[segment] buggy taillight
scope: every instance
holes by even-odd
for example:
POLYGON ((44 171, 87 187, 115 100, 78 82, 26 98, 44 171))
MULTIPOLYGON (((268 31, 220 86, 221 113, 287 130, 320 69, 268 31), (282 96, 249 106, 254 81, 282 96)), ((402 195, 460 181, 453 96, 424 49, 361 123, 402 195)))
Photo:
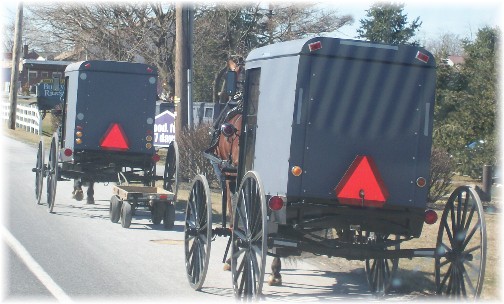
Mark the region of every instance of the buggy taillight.
POLYGON ((73 152, 71 149, 68 148, 64 150, 64 154, 67 158, 68 157, 72 156, 73 152))
POLYGON ((425 215, 424 219, 425 223, 431 225, 437 222, 438 217, 436 212, 433 210, 430 209, 425 211, 425 215))
POLYGON ((303 171, 301 167, 297 166, 293 166, 295 167, 292 167, 291 172, 293 175, 297 177, 301 175, 303 171))
POLYGON ((269 208, 274 211, 277 211, 281 209, 284 205, 284 200, 282 197, 278 196, 273 196, 269 199, 268 204, 269 208))
POLYGON ((160 160, 160 156, 158 154, 154 154, 152 157, 153 162, 158 162, 160 160))
POLYGON ((322 48, 322 44, 321 41, 317 41, 317 42, 310 43, 308 46, 311 53, 312 52, 318 50, 322 48))
POLYGON ((427 63, 429 60, 429 56, 419 51, 418 51, 415 57, 417 59, 425 63, 427 63))

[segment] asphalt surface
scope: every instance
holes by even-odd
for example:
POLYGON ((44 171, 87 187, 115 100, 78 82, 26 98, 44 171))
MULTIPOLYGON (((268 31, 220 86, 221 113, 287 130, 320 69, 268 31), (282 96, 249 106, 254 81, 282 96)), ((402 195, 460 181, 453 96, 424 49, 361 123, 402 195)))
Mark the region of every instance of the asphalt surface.
MULTIPOLYGON (((222 270, 222 260, 227 239, 217 237, 212 246, 209 270, 202 290, 198 292, 191 288, 186 277, 183 246, 183 211, 177 211, 174 230, 167 231, 160 225, 153 225, 150 221, 150 213, 146 210, 137 210, 129 230, 109 221, 109 200, 112 195, 112 185, 95 184, 95 205, 89 205, 71 199, 73 182, 68 181, 58 182, 54 213, 49 213, 44 197, 41 205, 36 205, 34 191, 34 174, 31 170, 35 163, 37 148, 1 135, 3 174, 2 178, 3 208, 4 213, 2 231, 4 254, 4 282, 3 301, 36 301, 51 300, 144 302, 153 301, 193 303, 234 302, 230 273, 222 270), (10 235, 31 258, 31 263, 9 240, 10 235)), ((346 300, 373 300, 366 281, 362 262, 341 260, 342 264, 331 262, 326 258, 305 257, 283 261, 283 287, 264 286, 263 291, 266 301, 303 302, 346 300)), ((271 261, 268 257, 265 280, 269 274, 271 261)))

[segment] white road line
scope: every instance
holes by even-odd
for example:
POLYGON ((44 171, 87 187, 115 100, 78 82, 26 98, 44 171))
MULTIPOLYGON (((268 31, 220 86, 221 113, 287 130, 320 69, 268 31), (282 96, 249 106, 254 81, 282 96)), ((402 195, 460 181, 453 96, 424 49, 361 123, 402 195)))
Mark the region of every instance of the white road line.
POLYGON ((59 302, 71 302, 70 298, 52 279, 34 259, 29 253, 22 245, 4 226, 0 226, 0 232, 7 245, 14 251, 30 270, 49 291, 59 302))

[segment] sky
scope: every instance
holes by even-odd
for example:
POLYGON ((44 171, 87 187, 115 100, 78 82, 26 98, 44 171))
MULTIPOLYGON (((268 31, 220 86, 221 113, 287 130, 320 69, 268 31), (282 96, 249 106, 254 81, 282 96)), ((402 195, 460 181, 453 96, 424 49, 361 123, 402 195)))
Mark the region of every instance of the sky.
MULTIPOLYGON (((462 38, 474 38, 478 29, 487 25, 492 27, 497 26, 503 27, 504 5, 502 0, 478 0, 474 1, 456 0, 423 1, 412 0, 408 1, 391 1, 405 4, 403 13, 407 15, 409 22, 413 21, 416 17, 420 17, 422 24, 417 34, 420 39, 434 39, 448 33, 459 35, 462 38)), ((326 6, 336 9, 343 14, 352 14, 355 20, 353 25, 341 28, 339 32, 340 38, 356 38, 357 34, 356 30, 361 26, 359 20, 366 18, 366 11, 370 6, 377 1, 363 0, 330 1, 326 2, 326 6)))
MULTIPOLYGON (((434 39, 448 33, 459 35, 460 38, 474 38, 478 29, 487 25, 492 27, 497 26, 502 26, 504 22, 504 1, 500 0, 440 0, 436 1, 426 0, 406 0, 402 1, 387 1, 405 4, 403 12, 408 16, 408 21, 412 21, 418 16, 423 23, 417 34, 418 40, 434 39)), ((353 25, 343 27, 337 32, 330 35, 342 38, 357 38, 357 32, 356 31, 360 24, 359 20, 365 18, 366 12, 376 1, 368 0, 339 0, 333 1, 325 0, 321 0, 322 6, 331 9, 335 9, 341 14, 349 14, 353 16, 355 20, 353 25)), ((18 1, 1 1, 0 8, 1 12, 2 24, 7 20, 14 19, 18 1)), ((24 1, 25 8, 35 1, 24 1)), ((290 2, 296 1, 303 2, 299 0, 291 0, 290 2)))

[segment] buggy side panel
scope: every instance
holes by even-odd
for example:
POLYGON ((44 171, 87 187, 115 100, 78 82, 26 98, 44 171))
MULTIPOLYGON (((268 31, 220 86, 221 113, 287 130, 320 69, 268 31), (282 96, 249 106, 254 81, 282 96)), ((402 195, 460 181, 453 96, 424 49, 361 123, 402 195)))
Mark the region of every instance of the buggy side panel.
MULTIPOLYGON (((291 122, 296 91, 297 69, 299 61, 299 56, 286 56, 272 60, 264 60, 247 63, 247 70, 260 67, 260 83, 257 89, 259 95, 257 113, 246 113, 256 116, 257 125, 247 132, 256 132, 253 159, 246 159, 245 163, 253 162, 252 170, 260 172, 265 193, 275 195, 286 195, 289 167, 288 161, 292 134, 291 122)), ((249 117, 248 122, 253 120, 249 117)))

